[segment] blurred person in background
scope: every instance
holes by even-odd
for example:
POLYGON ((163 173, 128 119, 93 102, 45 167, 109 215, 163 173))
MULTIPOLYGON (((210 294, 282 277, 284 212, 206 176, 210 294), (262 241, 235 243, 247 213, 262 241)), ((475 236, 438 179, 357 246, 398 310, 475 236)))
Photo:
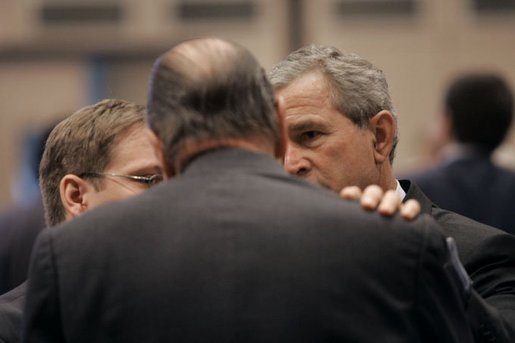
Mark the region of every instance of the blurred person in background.
MULTIPOLYGON (((288 172, 338 192, 344 187, 356 185, 354 191, 358 192, 370 185, 378 185, 377 192, 383 190, 392 197, 398 197, 404 201, 415 199, 421 203, 423 213, 431 215, 441 226, 445 235, 455 238, 460 258, 472 280, 473 288, 467 307, 467 313, 477 342, 515 342, 515 237, 504 232, 435 206, 411 180, 396 180, 392 166, 398 139, 397 122, 385 76, 382 71, 366 60, 355 54, 344 53, 333 47, 311 45, 293 52, 271 70, 269 77, 279 97, 283 98, 285 103, 285 123, 288 139, 284 162, 285 167, 288 172)), ((514 202, 510 202, 507 206, 513 206, 514 202)))
POLYGON ((440 164, 410 176, 437 205, 490 225, 497 227, 515 235, 515 172, 496 165, 492 160, 492 154, 505 138, 512 122, 513 112, 513 94, 505 79, 501 75, 490 73, 471 73, 460 76, 451 83, 444 97, 444 109, 441 120, 442 139, 446 143, 440 151, 440 164))
POLYGON ((22 283, 27 277, 31 249, 38 234, 45 227, 44 212, 38 182, 39 164, 46 140, 55 123, 35 131, 31 131, 24 140, 21 158, 22 164, 21 169, 15 183, 14 190, 15 205, 5 210, 0 213, 0 295, 22 283))
MULTIPOLYGON (((49 136, 43 155, 40 168, 40 181, 46 218, 48 226, 53 226, 76 217, 107 202, 119 200, 138 194, 162 179, 161 165, 148 139, 144 122, 145 107, 121 100, 107 99, 93 105, 82 108, 58 124, 49 136)), ((20 338, 22 311, 25 298, 26 282, 0 297, 0 342, 10 343, 19 342, 20 338)))

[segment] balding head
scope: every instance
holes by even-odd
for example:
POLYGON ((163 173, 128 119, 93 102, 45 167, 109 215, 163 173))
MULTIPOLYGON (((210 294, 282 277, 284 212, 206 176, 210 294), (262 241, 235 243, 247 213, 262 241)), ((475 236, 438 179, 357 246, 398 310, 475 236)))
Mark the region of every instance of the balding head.
POLYGON ((208 139, 243 139, 250 136, 261 136, 273 143, 279 140, 279 133, 277 119, 274 108, 273 91, 262 68, 251 54, 244 48, 236 44, 218 39, 211 38, 187 41, 179 44, 162 55, 155 63, 150 84, 148 123, 163 144, 166 162, 170 168, 175 164, 174 160, 186 140, 190 142, 208 139))
POLYGON ((208 80, 212 80, 220 76, 228 73, 233 62, 237 57, 239 53, 244 53, 245 51, 231 43, 217 39, 199 39, 181 43, 162 55, 158 63, 182 73, 182 76, 192 81, 201 82, 208 80))

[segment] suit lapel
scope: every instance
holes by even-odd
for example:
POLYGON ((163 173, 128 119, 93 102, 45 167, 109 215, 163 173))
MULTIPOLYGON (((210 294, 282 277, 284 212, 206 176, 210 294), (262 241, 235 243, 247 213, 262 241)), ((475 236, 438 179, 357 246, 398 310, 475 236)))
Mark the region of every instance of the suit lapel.
POLYGON ((421 212, 427 214, 432 215, 432 209, 434 205, 431 200, 427 197, 417 185, 409 180, 399 180, 400 185, 406 193, 406 195, 403 201, 410 199, 415 199, 420 203, 421 207, 421 212))

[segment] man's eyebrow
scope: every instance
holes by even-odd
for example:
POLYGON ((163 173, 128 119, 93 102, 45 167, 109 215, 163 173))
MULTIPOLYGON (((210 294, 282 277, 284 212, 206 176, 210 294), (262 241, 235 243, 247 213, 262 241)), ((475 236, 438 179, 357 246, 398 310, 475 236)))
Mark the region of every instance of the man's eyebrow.
POLYGON ((289 132, 296 132, 303 131, 307 130, 320 129, 324 128, 324 123, 319 121, 309 120, 302 120, 304 121, 300 121, 292 123, 288 123, 287 126, 289 132))

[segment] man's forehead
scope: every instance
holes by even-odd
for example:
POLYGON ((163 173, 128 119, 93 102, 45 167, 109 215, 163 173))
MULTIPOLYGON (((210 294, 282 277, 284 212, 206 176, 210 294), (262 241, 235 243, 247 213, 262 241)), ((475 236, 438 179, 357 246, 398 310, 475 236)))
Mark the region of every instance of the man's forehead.
POLYGON ((299 115, 286 116, 286 123, 288 130, 293 131, 298 131, 324 125, 330 124, 327 119, 324 118, 317 115, 311 114, 297 114, 299 115))
POLYGON ((322 95, 327 96, 329 92, 328 84, 326 78, 320 71, 314 70, 301 75, 297 77, 283 87, 280 91, 286 95, 294 96, 300 92, 305 91, 315 96, 320 96, 322 95))
POLYGON ((154 152, 155 147, 151 144, 151 140, 146 131, 146 127, 142 123, 140 124, 134 125, 125 132, 111 148, 111 158, 108 167, 116 166, 135 170, 133 171, 148 170, 155 170, 157 171, 161 169, 160 162, 155 151, 154 152))
POLYGON ((333 109, 331 98, 331 93, 324 80, 314 76, 314 78, 307 76, 307 79, 299 79, 291 83, 287 86, 279 90, 277 94, 284 100, 286 117, 291 115, 306 114, 319 114, 323 111, 333 109))

